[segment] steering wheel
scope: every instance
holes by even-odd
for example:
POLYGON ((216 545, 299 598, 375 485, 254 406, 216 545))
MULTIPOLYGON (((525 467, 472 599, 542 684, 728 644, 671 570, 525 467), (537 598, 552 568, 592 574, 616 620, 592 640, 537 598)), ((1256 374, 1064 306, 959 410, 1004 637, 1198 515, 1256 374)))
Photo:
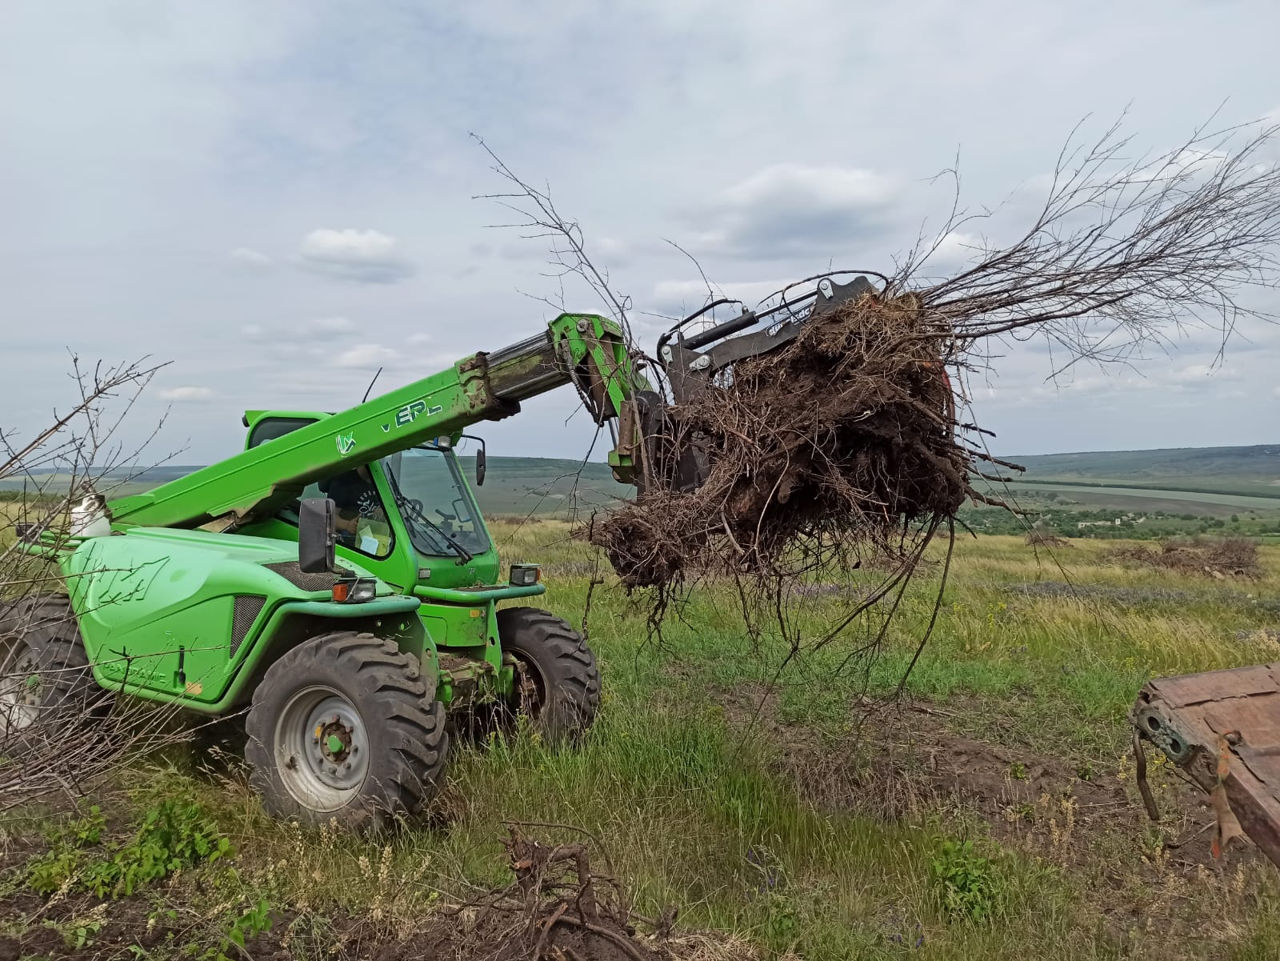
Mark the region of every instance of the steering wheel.
POLYGON ((406 502, 413 512, 419 516, 424 515, 425 511, 422 501, 418 499, 406 499, 406 502))

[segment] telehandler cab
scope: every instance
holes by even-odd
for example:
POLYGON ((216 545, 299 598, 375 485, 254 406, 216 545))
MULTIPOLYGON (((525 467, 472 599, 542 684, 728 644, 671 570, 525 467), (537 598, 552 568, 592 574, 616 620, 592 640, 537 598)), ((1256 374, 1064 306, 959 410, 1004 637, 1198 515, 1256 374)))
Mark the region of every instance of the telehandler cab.
MULTIPOLYGON (((600 705, 600 670, 583 637, 562 618, 522 603, 545 592, 537 565, 515 563, 502 579, 498 555, 454 451, 468 427, 517 414, 521 401, 571 383, 598 424, 609 424, 615 444, 608 459, 619 482, 654 483, 640 466, 672 413, 634 364, 619 326, 598 315, 565 313, 534 337, 493 353, 477 353, 442 371, 340 413, 248 411, 243 452, 143 493, 104 504, 109 535, 44 529, 24 533, 25 549, 57 561, 66 591, 19 602, 0 622, 0 737, 19 737, 36 722, 90 723, 110 696, 126 694, 221 717, 247 708, 247 755, 253 783, 271 814, 314 822, 373 823, 419 810, 441 784, 449 748, 446 713, 488 702, 522 712, 549 742, 572 742, 588 730, 600 705)), ((864 277, 842 285, 827 277, 811 292, 763 313, 750 312, 687 337, 684 320, 659 341, 659 364, 677 402, 738 360, 768 352, 790 341, 806 318, 871 289, 864 277)), ((660 483, 696 488, 706 467, 697 455, 660 483)), ((476 457, 476 482, 484 483, 484 446, 476 457)))

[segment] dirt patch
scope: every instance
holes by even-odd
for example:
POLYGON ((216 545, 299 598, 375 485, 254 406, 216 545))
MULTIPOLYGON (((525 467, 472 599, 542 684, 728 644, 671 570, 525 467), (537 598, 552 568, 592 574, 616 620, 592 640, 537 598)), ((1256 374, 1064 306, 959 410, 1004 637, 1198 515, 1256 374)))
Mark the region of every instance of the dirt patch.
POLYGON ((1119 548, 1106 554, 1108 558, 1169 570, 1218 578, 1236 577, 1256 579, 1264 575, 1259 561, 1256 541, 1237 537, 1220 539, 1181 539, 1161 542, 1158 549, 1135 545, 1119 548))
MULTIPOLYGON (((586 844, 548 844, 529 838, 514 828, 505 844, 514 881, 457 906, 433 910, 415 929, 393 931, 359 916, 305 914, 290 910, 273 911, 270 929, 249 937, 241 950, 230 944, 216 922, 200 918, 196 910, 173 912, 159 910, 152 890, 109 902, 86 895, 44 897, 19 889, 0 899, 0 917, 10 921, 9 933, 0 933, 0 961, 39 956, 50 961, 88 957, 128 957, 136 951, 169 946, 188 953, 212 952, 283 961, 296 957, 385 961, 417 961, 422 958, 447 958, 451 961, 658 961, 747 959, 755 956, 743 944, 700 935, 673 935, 674 908, 655 920, 631 915, 622 886, 610 874, 593 871, 586 844), (645 925, 647 933, 638 933, 636 923, 645 925)), ((169 890, 165 903, 196 905, 208 894, 195 874, 169 890)))
MULTIPOLYGON (((994 838, 1075 867, 1096 863, 1099 850, 1133 848, 1152 832, 1134 784, 1132 765, 1077 763, 1030 749, 996 744, 955 731, 960 717, 990 712, 992 705, 961 697, 940 705, 911 700, 869 712, 867 704, 854 706, 850 716, 861 718, 861 725, 846 734, 830 735, 778 719, 776 693, 760 687, 718 692, 730 725, 757 733, 776 747, 776 769, 795 783, 798 795, 820 811, 851 811, 882 818, 915 820, 940 812, 981 817, 994 838)), ((1162 814, 1160 854, 1176 870, 1189 875, 1215 864, 1208 844, 1214 817, 1200 791, 1177 777, 1155 773, 1162 814)), ((1232 849, 1227 865, 1258 861, 1261 855, 1249 844, 1232 849)))
POLYGON ((1073 769, 1066 761, 1027 750, 1000 746, 950 731, 927 705, 892 711, 869 722, 870 757, 861 777, 865 790, 879 791, 887 800, 888 813, 902 815, 917 813, 924 807, 963 807, 979 814, 990 824, 993 835, 1001 839, 1024 838, 1030 825, 1055 823, 1061 833, 1090 828, 1097 819, 1113 825, 1116 814, 1128 815, 1132 803, 1113 772, 1094 772, 1082 767, 1073 769))
POLYGON ((74 895, 49 900, 25 891, 18 891, 0 901, 0 916, 24 923, 21 934, 0 939, 0 961, 10 958, 42 958, 51 961, 90 957, 130 957, 132 948, 153 949, 173 939, 190 937, 190 927, 176 922, 171 924, 153 919, 153 904, 143 895, 106 902, 87 895, 74 895))

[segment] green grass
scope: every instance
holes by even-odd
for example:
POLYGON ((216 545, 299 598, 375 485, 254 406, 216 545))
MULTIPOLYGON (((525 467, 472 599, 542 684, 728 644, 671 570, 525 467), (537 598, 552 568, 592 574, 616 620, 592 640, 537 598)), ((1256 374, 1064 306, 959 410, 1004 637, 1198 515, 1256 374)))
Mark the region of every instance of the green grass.
MULTIPOLYGON (((1171 821, 1146 829, 1127 805, 1073 829, 1056 796, 1032 805, 1025 830, 1013 833, 959 800, 930 799, 890 812, 875 780, 850 785, 849 801, 836 809, 815 805, 805 787, 807 767, 826 752, 850 752, 851 771, 875 759, 896 721, 851 741, 859 697, 892 693, 934 608, 939 573, 933 567, 913 585, 870 676, 838 668, 847 650, 837 646, 796 659, 778 676, 783 651, 773 642, 746 639, 733 597, 724 586, 698 592, 668 621, 661 643, 647 634, 641 605, 611 581, 595 588, 588 627, 605 672, 605 701, 599 721, 581 750, 553 754, 531 739, 459 748, 435 823, 421 823, 385 842, 353 840, 328 830, 308 831, 268 821, 235 771, 212 781, 194 774, 185 755, 134 768, 108 810, 120 838, 130 837, 143 813, 168 800, 200 804, 231 842, 233 853, 180 871, 161 901, 208 913, 200 932, 225 931, 263 904, 284 915, 324 920, 356 912, 377 930, 396 932, 445 904, 510 880, 501 845, 508 821, 572 825, 589 835, 596 867, 613 871, 644 916, 678 904, 681 928, 711 930, 725 943, 748 943, 761 957, 982 959, 1248 959, 1280 956, 1280 892, 1274 869, 1264 863, 1200 872, 1180 867, 1159 842, 1180 829, 1171 780, 1157 770, 1156 785, 1171 821), (742 727, 777 676, 755 728, 742 727)), ((1127 789, 1125 712, 1147 678, 1277 659, 1277 645, 1264 630, 1277 621, 1280 548, 1265 549, 1263 581, 1216 581, 1130 567, 1107 560, 1110 544, 1085 542, 1038 557, 1016 537, 961 540, 933 638, 908 681, 908 691, 939 711, 949 733, 1060 761, 1127 789), (1045 596, 1016 588, 1038 582, 1073 583, 1079 596, 1045 596)), ((596 560, 563 522, 494 525, 505 553, 545 563, 549 586, 546 607, 580 620, 596 560)), ((822 595, 805 608, 804 625, 811 633, 840 612, 841 598, 822 595)), ((528 826, 534 836, 571 841, 578 831, 528 826)), ((876 576, 862 571, 833 579, 852 590, 876 576)))

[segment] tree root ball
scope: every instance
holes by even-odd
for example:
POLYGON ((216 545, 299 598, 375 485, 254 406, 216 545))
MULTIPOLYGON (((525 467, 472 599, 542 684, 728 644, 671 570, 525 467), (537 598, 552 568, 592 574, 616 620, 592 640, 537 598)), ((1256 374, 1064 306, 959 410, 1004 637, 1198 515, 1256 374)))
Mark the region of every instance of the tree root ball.
POLYGON ((865 547, 885 544, 955 513, 969 494, 970 452, 957 441, 954 398, 944 359, 949 331, 910 294, 888 299, 871 294, 806 321, 796 339, 770 354, 740 362, 688 401, 669 410, 664 431, 650 447, 644 491, 636 500, 592 523, 587 539, 602 547, 626 586, 667 587, 692 570, 773 573, 790 566, 803 566, 808 552, 835 545, 865 547), (704 483, 693 491, 676 490, 677 461, 696 453, 710 465, 704 483))

